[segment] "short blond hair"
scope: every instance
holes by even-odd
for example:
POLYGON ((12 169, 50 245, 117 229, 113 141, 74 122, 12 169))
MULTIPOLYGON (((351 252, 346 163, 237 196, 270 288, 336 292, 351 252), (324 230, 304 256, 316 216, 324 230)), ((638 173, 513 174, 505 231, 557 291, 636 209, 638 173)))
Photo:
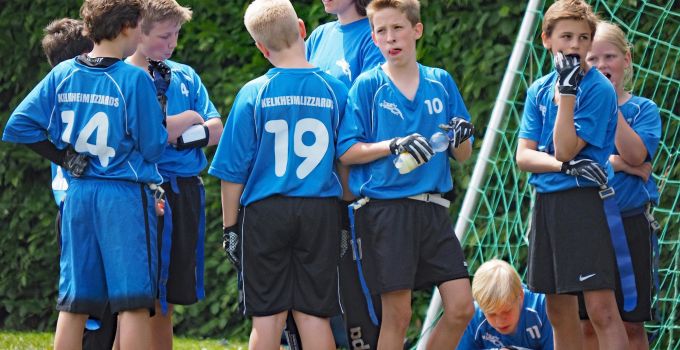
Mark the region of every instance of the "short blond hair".
POLYGON ((519 276, 515 269, 505 261, 497 259, 493 259, 484 263, 479 267, 474 275, 472 286, 472 294, 481 309, 485 312, 495 312, 502 308, 518 303, 523 293, 523 287, 519 276))
POLYGON ((415 25, 421 22, 420 11, 420 4, 418 0, 372 0, 366 8, 367 17, 372 26, 372 18, 376 12, 385 9, 392 8, 397 10, 406 15, 407 18, 412 25, 415 25))
POLYGON ((144 19, 142 22, 142 31, 145 35, 149 34, 156 23, 166 21, 172 21, 180 26, 192 19, 192 10, 188 7, 183 7, 174 0, 147 0, 145 3, 144 19))
POLYGON ((547 36, 551 35, 557 23, 562 20, 571 20, 586 21, 591 30, 591 40, 595 34, 597 24, 599 20, 592 10, 591 6, 582 0, 556 0, 548 9, 545 13, 542 24, 542 30, 547 36))
POLYGON ((293 6, 289 0, 254 0, 248 7, 244 16, 244 23, 252 38, 263 45, 268 49, 272 51, 279 51, 289 48, 297 41, 300 36, 298 24, 298 18, 293 6))
MULTIPOLYGON (((600 21, 597 25, 597 29, 592 41, 600 41, 609 43, 613 45, 624 55, 631 54, 631 45, 628 41, 624 32, 619 26, 606 21, 600 21)), ((624 75, 622 83, 624 88, 631 86, 633 75, 632 63, 624 69, 624 75)))

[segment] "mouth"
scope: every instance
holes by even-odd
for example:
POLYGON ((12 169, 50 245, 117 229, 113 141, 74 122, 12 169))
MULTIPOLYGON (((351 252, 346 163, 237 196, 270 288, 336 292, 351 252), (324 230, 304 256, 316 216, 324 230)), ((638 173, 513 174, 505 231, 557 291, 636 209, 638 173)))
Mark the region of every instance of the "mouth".
POLYGON ((393 48, 388 50, 388 54, 391 56, 395 56, 399 54, 402 50, 403 49, 397 48, 393 48))

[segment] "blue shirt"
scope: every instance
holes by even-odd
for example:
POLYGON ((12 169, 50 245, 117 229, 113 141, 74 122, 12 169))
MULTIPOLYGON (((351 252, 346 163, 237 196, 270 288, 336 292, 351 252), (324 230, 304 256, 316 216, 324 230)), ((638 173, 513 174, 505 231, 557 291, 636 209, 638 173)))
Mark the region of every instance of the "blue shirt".
MULTIPOLYGON (((398 89, 382 69, 378 67, 361 75, 350 90, 344 119, 341 124, 338 140, 338 157, 342 156, 348 149, 358 142, 373 143, 418 133, 427 139, 440 130, 438 126, 457 116, 470 121, 470 117, 452 77, 445 70, 419 65, 419 85, 413 101, 407 99, 398 89)), ((449 160, 446 153, 436 153, 430 161, 418 167, 409 173, 401 175, 393 164, 395 156, 391 155, 366 164, 354 165, 350 169, 349 186, 354 195, 382 199, 403 198, 423 193, 444 193, 452 189, 452 183, 449 160)))
MULTIPOLYGON (((629 100, 618 108, 626 121, 641 139, 647 151, 648 156, 645 161, 650 161, 653 159, 658 146, 661 135, 661 121, 658 108, 655 103, 648 99, 637 96, 632 96, 629 100)), ((615 190, 617 203, 621 211, 626 211, 640 207, 650 202, 657 203, 659 196, 658 189, 651 176, 646 183, 642 178, 620 171, 615 173, 614 179, 609 183, 615 190)), ((613 154, 619 154, 617 150, 613 154)))
POLYGON ((458 346, 457 350, 493 350, 511 346, 515 349, 552 350, 554 346, 552 327, 548 319, 545 307, 545 294, 531 292, 524 287, 524 301, 520 313, 520 317, 514 334, 505 335, 500 333, 490 325, 479 306, 475 302, 475 314, 467 326, 458 346))
POLYGON ((245 185, 240 204, 245 206, 255 201, 275 195, 295 197, 339 197, 341 193, 340 181, 335 172, 335 144, 338 126, 346 103, 347 89, 340 81, 316 68, 283 69, 274 67, 263 76, 247 83, 239 92, 234 102, 212 163, 208 173, 225 181, 245 185))
POLYGON ((72 144, 76 151, 91 156, 82 178, 112 179, 148 183, 161 183, 162 179, 154 163, 160 158, 167 140, 167 133, 162 124, 163 116, 155 95, 155 88, 149 75, 121 61, 105 68, 89 67, 71 59, 59 64, 32 90, 11 115, 3 134, 3 141, 18 143, 36 143, 47 139, 61 150, 72 144))
MULTIPOLYGON (((574 113, 574 121, 577 136, 584 140, 587 144, 574 159, 588 158, 602 165, 607 171, 611 179, 613 172, 608 160, 614 149, 614 140, 617 118, 617 97, 611 82, 593 67, 584 76, 577 91, 574 113)), ((520 128, 519 137, 537 142, 537 150, 554 156, 553 132, 557 114, 558 106, 554 102, 554 97, 557 73, 553 72, 535 81, 528 90, 525 106, 520 128)), ((547 193, 565 190, 577 187, 594 187, 596 184, 581 177, 577 177, 558 172, 549 172, 545 173, 533 173, 530 178, 530 183, 535 186, 537 193, 547 193)))
POLYGON ((384 62, 384 58, 372 40, 370 24, 367 17, 359 20, 343 25, 336 21, 321 25, 314 30, 306 42, 306 55, 309 62, 342 81, 349 88, 360 74, 384 62))

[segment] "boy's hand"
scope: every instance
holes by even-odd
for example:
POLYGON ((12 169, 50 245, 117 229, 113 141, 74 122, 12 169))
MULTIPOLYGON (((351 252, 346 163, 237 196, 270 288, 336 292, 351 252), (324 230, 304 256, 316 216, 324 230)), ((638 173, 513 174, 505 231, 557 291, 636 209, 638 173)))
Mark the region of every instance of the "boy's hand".
POLYGON ((70 147, 70 146, 65 150, 63 160, 61 166, 70 173, 71 176, 76 177, 80 177, 83 173, 89 162, 88 157, 84 154, 80 154, 70 147))
POLYGON ((462 143, 468 139, 472 136, 474 132, 474 128, 473 124, 462 118, 458 117, 453 117, 448 123, 451 128, 450 133, 449 131, 450 145, 451 143, 455 149, 462 143))
POLYGON ((607 185, 607 175, 601 165, 589 159, 580 159, 562 163, 561 172, 573 176, 581 176, 601 186, 607 185))
POLYGON ((558 52, 554 58, 555 68, 558 74, 558 80, 557 84, 560 95, 569 95, 576 96, 578 87, 583 76, 583 72, 580 65, 580 58, 578 54, 573 54, 565 55, 561 52, 558 52))
POLYGON ((408 136, 400 138, 393 138, 389 146, 391 154, 398 155, 405 152, 413 156, 419 165, 429 161, 434 154, 434 151, 425 138, 419 134, 415 133, 408 136))
POLYGON ((157 61, 147 58, 148 66, 148 70, 153 79, 155 85, 157 90, 157 95, 165 95, 170 83, 171 77, 171 69, 165 62, 161 61, 157 61))
POLYGON ((226 254, 228 259, 236 268, 240 268, 240 236, 238 232, 238 225, 233 225, 229 227, 223 228, 223 248, 226 254))

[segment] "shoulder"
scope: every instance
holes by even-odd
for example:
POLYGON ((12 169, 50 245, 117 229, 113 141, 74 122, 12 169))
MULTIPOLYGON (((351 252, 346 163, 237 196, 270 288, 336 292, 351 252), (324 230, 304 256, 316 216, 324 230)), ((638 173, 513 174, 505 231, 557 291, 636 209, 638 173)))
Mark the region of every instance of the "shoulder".
POLYGON ((319 40, 328 32, 330 31, 337 26, 338 26, 338 22, 337 21, 333 21, 331 22, 325 23, 320 25, 315 29, 314 29, 310 35, 308 40, 312 42, 319 40))
POLYGON ((594 93, 607 95, 611 97, 616 98, 616 93, 613 86, 609 80, 595 67, 591 67, 583 78, 580 88, 586 93, 594 93))
POLYGON ((199 76, 194 69, 190 66, 186 64, 181 63, 170 60, 166 60, 165 63, 171 68, 172 74, 172 78, 176 78, 189 81, 189 82, 194 83, 194 79, 199 76))
POLYGON ((549 93, 550 89, 554 87, 556 74, 554 71, 536 80, 532 83, 527 91, 527 99, 539 99, 549 93))
POLYGON ((630 100, 625 103, 628 104, 634 104, 638 106, 639 106, 640 110, 652 110, 657 112, 658 114, 658 107, 655 102, 647 98, 641 96, 633 95, 630 100))

